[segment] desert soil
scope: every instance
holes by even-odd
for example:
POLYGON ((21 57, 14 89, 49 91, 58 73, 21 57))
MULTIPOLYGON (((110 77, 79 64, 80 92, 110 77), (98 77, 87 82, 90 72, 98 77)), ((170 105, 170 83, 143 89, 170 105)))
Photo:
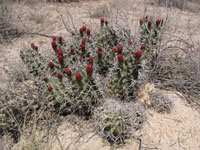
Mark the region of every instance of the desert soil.
MULTIPOLYGON (((126 145, 117 149, 129 150, 132 149, 139 149, 140 142, 137 138, 141 139, 141 143, 142 149, 177 150, 200 150, 200 113, 194 109, 190 107, 184 99, 182 99, 173 93, 169 93, 175 105, 173 112, 169 114, 159 114, 150 110, 148 114, 148 120, 142 129, 134 133, 135 138, 128 140, 126 145)), ((112 13, 113 9, 112 8, 107 8, 107 2, 101 1, 96 2, 94 1, 90 2, 63 4, 25 4, 27 5, 17 4, 11 5, 10 8, 14 24, 20 28, 33 32, 49 35, 61 35, 65 37, 70 35, 65 29, 59 14, 63 15, 63 17, 67 24, 70 22, 69 14, 72 14, 74 25, 78 30, 84 23, 87 27, 98 26, 99 22, 99 17, 103 14, 102 10, 112 13), (91 15, 96 16, 98 17, 91 17, 91 15), (20 16, 21 21, 18 20, 20 16)), ((162 16, 171 18, 171 23, 178 28, 177 35, 184 39, 193 40, 194 43, 200 41, 200 25, 199 14, 189 13, 187 11, 183 12, 175 8, 172 10, 162 7, 149 5, 144 5, 140 0, 132 1, 125 1, 121 0, 119 6, 127 14, 129 23, 132 22, 133 31, 138 25, 138 20, 144 13, 158 16, 162 16), (192 38, 193 39, 188 39, 190 33, 192 38), (190 32, 187 32, 188 27, 190 27, 190 32)), ((64 122, 57 128, 59 134, 56 139, 53 135, 49 146, 52 150, 64 148, 62 149, 81 150, 106 150, 111 148, 107 142, 103 141, 101 137, 92 130, 85 130, 83 136, 80 138, 80 132, 81 128, 72 125, 68 122, 64 122)), ((0 85, 5 86, 8 81, 6 70, 13 68, 19 69, 22 65, 19 55, 19 51, 32 42, 36 43, 39 47, 39 50, 45 53, 51 49, 50 40, 52 39, 41 36, 33 35, 26 35, 19 38, 15 39, 10 43, 0 45, 0 85)), ((18 149, 28 141, 24 141, 22 136, 21 140, 15 147, 18 149)), ((82 124, 89 124, 88 122, 84 123, 82 124)))

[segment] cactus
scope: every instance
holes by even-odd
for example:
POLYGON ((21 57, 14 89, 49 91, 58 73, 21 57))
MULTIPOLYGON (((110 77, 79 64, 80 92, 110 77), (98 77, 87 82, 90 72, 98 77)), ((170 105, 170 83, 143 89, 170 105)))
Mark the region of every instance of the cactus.
POLYGON ((101 133, 101 135, 107 139, 108 139, 109 142, 119 143, 123 142, 126 138, 130 137, 131 125, 130 118, 120 106, 119 104, 114 101, 111 101, 109 104, 109 100, 106 104, 105 102, 104 105, 98 108, 95 113, 94 117, 96 125, 99 129, 101 133))
MULTIPOLYGON (((94 113, 95 121, 103 136, 105 137, 111 142, 123 143, 125 139, 130 137, 131 131, 141 129, 143 122, 146 120, 144 106, 135 99, 140 96, 136 94, 138 87, 141 82, 141 73, 143 65, 147 65, 147 59, 152 61, 155 56, 154 50, 158 41, 158 35, 161 30, 162 23, 159 19, 156 22, 148 20, 148 16, 144 20, 140 19, 141 35, 141 41, 136 41, 136 37, 132 36, 130 31, 123 28, 117 29, 108 25, 108 21, 101 17, 100 24, 101 22, 100 32, 92 32, 92 29, 88 28, 84 25, 80 28, 80 33, 72 33, 72 38, 67 40, 60 36, 52 36, 51 45, 55 55, 48 61, 42 57, 39 52, 39 48, 32 43, 31 48, 21 52, 21 58, 26 65, 30 73, 34 74, 37 78, 39 83, 42 80, 44 86, 40 90, 46 93, 49 104, 53 106, 54 110, 60 114, 76 113, 82 116, 90 116, 94 113), (107 88, 109 88, 112 97, 116 97, 124 102, 123 104, 119 101, 103 101, 107 88), (104 82, 97 82, 101 80, 104 82)), ((157 112, 168 111, 172 106, 170 101, 163 101, 160 103, 157 98, 163 98, 158 96, 151 92, 152 98, 147 108, 151 106, 156 108, 161 107, 157 112)), ((146 100, 139 100, 146 105, 146 100)))
POLYGON ((146 114, 143 106, 139 103, 131 103, 123 104, 119 102, 117 102, 111 99, 107 99, 105 103, 101 106, 96 109, 94 115, 95 124, 96 126, 100 131, 101 136, 105 137, 108 141, 112 143, 116 143, 121 144, 119 143, 124 143, 126 139, 130 138, 131 134, 135 131, 141 128, 146 119, 146 114))
MULTIPOLYGON (((145 49, 146 49, 148 53, 152 54, 152 50, 151 52, 150 49, 155 48, 158 42, 160 33, 161 31, 161 29, 163 25, 163 18, 162 20, 158 19, 156 20, 152 17, 150 17, 146 16, 146 17, 142 19, 141 17, 140 22, 141 34, 140 32, 141 37, 140 42, 145 44, 145 49)), ((148 54, 147 58, 149 56, 148 54)), ((142 50, 142 47, 141 48, 142 50)))

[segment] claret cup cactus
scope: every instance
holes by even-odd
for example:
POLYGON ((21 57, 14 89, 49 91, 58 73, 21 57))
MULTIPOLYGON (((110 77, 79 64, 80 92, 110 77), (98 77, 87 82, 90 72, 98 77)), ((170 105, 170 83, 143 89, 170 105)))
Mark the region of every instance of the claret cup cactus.
POLYGON ((119 100, 123 100, 123 102, 128 102, 125 100, 135 101, 136 97, 136 91, 138 87, 138 82, 143 62, 149 56, 154 55, 153 48, 155 48, 158 41, 160 31, 163 25, 163 21, 160 18, 155 21, 149 17, 144 17, 139 20, 141 35, 139 38, 134 37, 129 30, 122 28, 119 29, 111 25, 108 20, 102 18, 100 19, 99 32, 93 32, 94 30, 83 25, 80 29, 78 33, 73 33, 70 39, 66 39, 61 36, 52 36, 51 48, 53 55, 49 60, 40 54, 40 47, 36 46, 32 42, 30 48, 20 52, 20 56, 30 72, 38 81, 43 83, 44 88, 41 88, 46 94, 55 111, 62 114, 75 113, 84 116, 89 116, 93 114, 93 110, 100 105, 102 111, 99 115, 101 123, 105 126, 104 130, 108 138, 112 141, 123 140, 126 136, 130 136, 128 132, 130 127, 129 118, 127 114, 122 110, 113 112, 107 117, 103 116, 107 114, 107 105, 103 105, 106 96, 110 96, 119 100), (136 40, 140 38, 140 42, 136 40), (118 126, 114 125, 118 122, 118 126))

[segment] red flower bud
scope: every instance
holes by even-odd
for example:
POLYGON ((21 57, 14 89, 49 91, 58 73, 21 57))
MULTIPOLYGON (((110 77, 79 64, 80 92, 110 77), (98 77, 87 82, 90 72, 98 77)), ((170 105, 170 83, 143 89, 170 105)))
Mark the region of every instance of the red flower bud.
POLYGON ((135 45, 137 45, 137 42, 135 41, 132 43, 135 45))
POLYGON ((53 42, 52 40, 51 44, 53 49, 55 50, 57 46, 54 40, 53 42))
POLYGON ((85 29, 86 31, 86 26, 84 26, 82 28, 84 33, 85 29))
POLYGON ((71 77, 72 73, 70 69, 66 69, 66 73, 68 77, 71 77))
POLYGON ((91 76, 93 71, 92 66, 93 65, 88 65, 86 71, 88 76, 91 76))
POLYGON ((122 53, 123 47, 120 45, 118 45, 118 53, 122 53))
POLYGON ((74 48, 70 48, 71 53, 74 53, 74 48))
POLYGON ((102 52, 100 51, 98 51, 98 57, 100 60, 102 56, 102 52))
POLYGON ((48 91, 52 91, 53 89, 50 85, 48 88, 48 91))
POLYGON ((63 56, 61 54, 59 57, 59 61, 60 63, 63 62, 63 56))
POLYGON ((59 43, 62 44, 62 36, 59 36, 58 39, 59 43))
POLYGON ((141 50, 147 49, 146 48, 146 47, 144 43, 141 45, 141 50))
POLYGON ((81 48, 82 53, 85 53, 85 45, 82 45, 81 48))
POLYGON ((102 51, 102 48, 100 47, 98 47, 98 51, 102 51))
POLYGON ((121 63, 123 62, 123 55, 122 54, 118 54, 118 62, 121 63))
POLYGON ((82 78, 81 74, 79 73, 77 73, 76 76, 76 80, 77 82, 81 82, 82 78))
POLYGON ((141 50, 138 50, 136 53, 135 57, 136 59, 140 59, 141 58, 141 54, 142 54, 141 50))
POLYGON ((90 29, 88 27, 87 31, 87 35, 90 36, 90 29))
POLYGON ((161 21, 159 20, 161 19, 157 19, 156 22, 156 26, 158 27, 159 26, 161 21))
POLYGON ((38 46, 35 46, 34 48, 37 52, 38 50, 38 46))
POLYGON ((146 16, 145 19, 148 19, 148 16, 146 16))
POLYGON ((144 24, 143 23, 143 19, 141 17, 140 21, 140 25, 144 24))
POLYGON ((105 20, 105 25, 108 26, 108 22, 109 21, 105 20))
POLYGON ((48 79, 45 77, 43 80, 46 82, 48 82, 48 79))
POLYGON ((76 34, 73 32, 71 32, 72 36, 74 36, 76 34))
POLYGON ((31 48, 34 49, 35 47, 34 43, 31 43, 31 48))
POLYGON ((116 48, 113 48, 112 51, 115 52, 116 52, 116 48))
POLYGON ((88 60, 90 63, 93 63, 93 57, 91 55, 88 60))
POLYGON ((148 27, 151 28, 151 20, 149 20, 148 23, 148 27))
POLYGON ((58 73, 57 76, 59 79, 62 79, 62 74, 60 73, 58 73))
POLYGON ((131 45, 132 43, 132 41, 130 40, 128 40, 128 44, 131 45))
POLYGON ((54 65, 52 62, 49 62, 48 64, 51 69, 53 69, 54 65))
POLYGON ((101 18, 100 20, 101 22, 102 27, 104 24, 104 18, 101 18))
POLYGON ((63 54, 61 48, 58 48, 57 51, 60 56, 64 55, 63 54))
POLYGON ((81 38, 83 35, 84 29, 82 28, 80 28, 80 32, 81 38))
POLYGON ((85 45, 86 41, 86 38, 84 36, 82 39, 82 45, 85 45))
POLYGON ((52 38, 53 42, 54 41, 56 40, 56 36, 53 35, 52 38))

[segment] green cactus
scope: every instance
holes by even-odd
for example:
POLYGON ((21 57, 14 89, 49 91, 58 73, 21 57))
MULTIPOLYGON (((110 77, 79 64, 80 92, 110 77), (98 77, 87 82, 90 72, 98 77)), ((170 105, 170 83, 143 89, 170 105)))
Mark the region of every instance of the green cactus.
POLYGON ((123 143, 125 139, 130 138, 131 124, 130 118, 126 112, 121 108, 119 104, 114 101, 107 101, 104 105, 98 108, 95 113, 94 117, 96 125, 99 129, 101 133, 102 136, 106 138, 109 142, 114 143, 123 143))
POLYGON ((124 55, 123 59, 123 63, 120 64, 120 62, 114 71, 114 74, 111 80, 110 79, 109 87, 111 90, 111 94, 113 94, 117 97, 123 100, 124 99, 130 97, 135 98, 135 88, 134 90, 135 83, 138 78, 138 73, 140 66, 140 64, 134 60, 131 56, 132 55, 124 55))
POLYGON ((152 54, 152 50, 151 52, 150 49, 155 48, 158 42, 160 33, 163 25, 163 20, 158 19, 156 20, 152 17, 149 18, 151 19, 145 18, 143 22, 142 24, 141 22, 140 29, 141 27, 141 31, 140 33, 141 37, 140 41, 141 43, 145 43, 146 48, 148 53, 152 54))

